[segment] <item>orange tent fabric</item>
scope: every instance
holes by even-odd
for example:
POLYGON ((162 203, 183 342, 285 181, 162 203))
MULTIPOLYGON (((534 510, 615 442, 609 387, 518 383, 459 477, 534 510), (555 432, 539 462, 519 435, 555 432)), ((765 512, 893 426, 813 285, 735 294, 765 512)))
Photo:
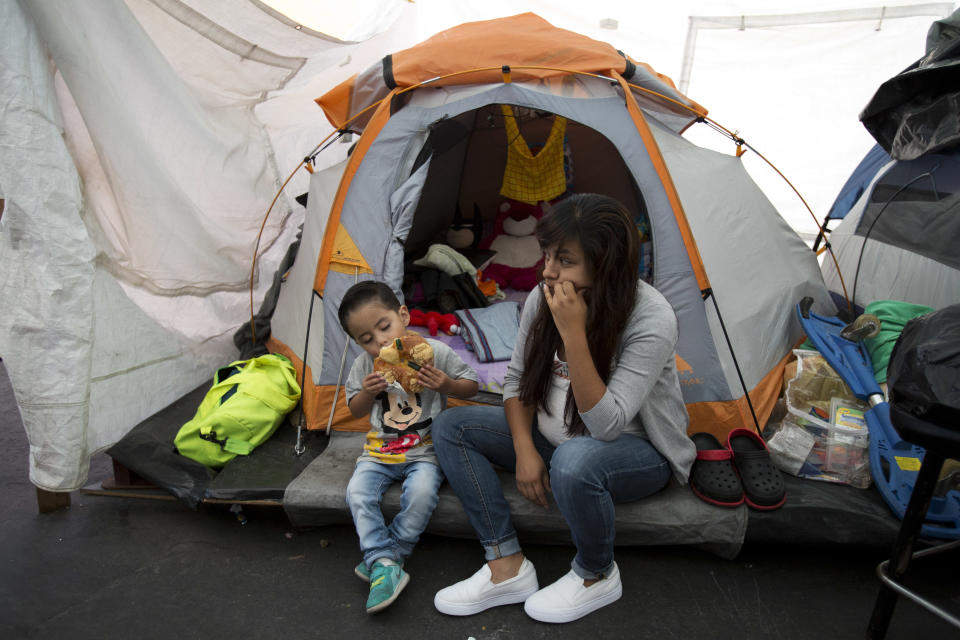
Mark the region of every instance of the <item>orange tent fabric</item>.
MULTIPOLYGON (((632 67, 641 67, 671 88, 675 88, 672 81, 644 64, 632 60, 611 45, 574 32, 558 28, 532 12, 510 17, 463 24, 440 33, 415 46, 388 56, 385 72, 391 76, 392 84, 383 85, 386 89, 410 87, 435 78, 443 78, 430 84, 434 86, 503 82, 502 66, 509 64, 513 81, 567 76, 571 72, 608 74, 612 71, 623 72, 632 67)), ((386 95, 386 91, 356 87, 357 83, 369 82, 370 78, 354 76, 316 100, 334 127, 342 129, 350 118, 386 95)), ((690 106, 704 112, 697 104, 689 102, 690 106)))
MULTIPOLYGON (((450 78, 445 84, 496 82, 501 80, 500 67, 507 61, 514 65, 540 66, 589 72, 603 72, 613 69, 623 71, 627 65, 627 59, 609 44, 597 41, 575 32, 559 29, 533 13, 524 13, 511 18, 463 24, 438 34, 418 45, 393 55, 393 75, 398 87, 413 85, 428 79, 468 69, 495 67, 492 71, 463 78, 450 78)), ((546 69, 526 69, 514 71, 514 80, 565 75, 565 71, 546 69)))

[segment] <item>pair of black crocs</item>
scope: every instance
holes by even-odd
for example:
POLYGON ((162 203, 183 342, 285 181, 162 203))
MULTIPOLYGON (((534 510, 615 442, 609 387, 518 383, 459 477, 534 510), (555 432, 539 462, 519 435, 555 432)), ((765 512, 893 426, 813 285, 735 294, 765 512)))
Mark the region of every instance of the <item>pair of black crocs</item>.
POLYGON ((774 466, 765 443, 759 435, 749 429, 739 428, 731 431, 728 435, 726 446, 722 445, 714 435, 704 432, 694 434, 690 437, 696 445, 697 455, 690 474, 690 484, 693 491, 699 498, 711 504, 724 507, 736 507, 746 502, 748 507, 758 510, 771 510, 781 507, 786 499, 786 488, 780 471, 774 466))

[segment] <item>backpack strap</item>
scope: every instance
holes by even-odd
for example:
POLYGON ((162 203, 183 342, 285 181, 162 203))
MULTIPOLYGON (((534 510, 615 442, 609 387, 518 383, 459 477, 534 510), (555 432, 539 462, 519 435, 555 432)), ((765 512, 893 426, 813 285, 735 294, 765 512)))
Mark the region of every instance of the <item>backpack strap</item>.
POLYGON ((239 455, 249 455, 254 450, 255 446, 248 441, 236 438, 228 437, 221 446, 225 451, 239 455))
POLYGON ((219 445, 222 450, 239 455, 248 455, 254 450, 255 446, 246 440, 230 437, 221 440, 217 438, 217 433, 207 425, 201 429, 198 435, 199 438, 219 445))

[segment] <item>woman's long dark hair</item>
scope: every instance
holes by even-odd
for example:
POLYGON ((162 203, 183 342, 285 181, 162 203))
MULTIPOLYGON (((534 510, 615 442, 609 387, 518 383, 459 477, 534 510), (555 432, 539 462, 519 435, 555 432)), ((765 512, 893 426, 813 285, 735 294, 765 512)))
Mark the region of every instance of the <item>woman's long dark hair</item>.
MULTIPOLYGON (((547 249, 571 240, 579 242, 594 281, 585 296, 588 307, 586 323, 589 348, 593 361, 602 380, 607 384, 620 339, 635 304, 639 273, 639 237, 635 223, 626 208, 613 198, 596 194, 578 194, 565 199, 539 221, 535 233, 541 247, 547 249)), ((548 305, 544 301, 527 335, 524 356, 524 370, 520 382, 520 401, 548 412, 547 397, 550 389, 554 357, 562 342, 548 305)), ((571 389, 568 393, 564 414, 568 435, 583 435, 587 431, 577 410, 571 389)))

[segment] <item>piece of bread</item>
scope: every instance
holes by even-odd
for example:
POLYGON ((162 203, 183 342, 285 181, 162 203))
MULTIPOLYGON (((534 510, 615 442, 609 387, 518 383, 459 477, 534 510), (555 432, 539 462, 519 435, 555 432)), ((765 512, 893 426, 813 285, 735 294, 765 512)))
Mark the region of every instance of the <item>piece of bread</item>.
POLYGON ((381 348, 379 357, 374 360, 374 371, 381 373, 389 385, 396 381, 409 393, 418 393, 424 389, 417 379, 417 373, 422 366, 433 364, 434 355, 432 348, 420 334, 410 332, 388 345, 381 348))

